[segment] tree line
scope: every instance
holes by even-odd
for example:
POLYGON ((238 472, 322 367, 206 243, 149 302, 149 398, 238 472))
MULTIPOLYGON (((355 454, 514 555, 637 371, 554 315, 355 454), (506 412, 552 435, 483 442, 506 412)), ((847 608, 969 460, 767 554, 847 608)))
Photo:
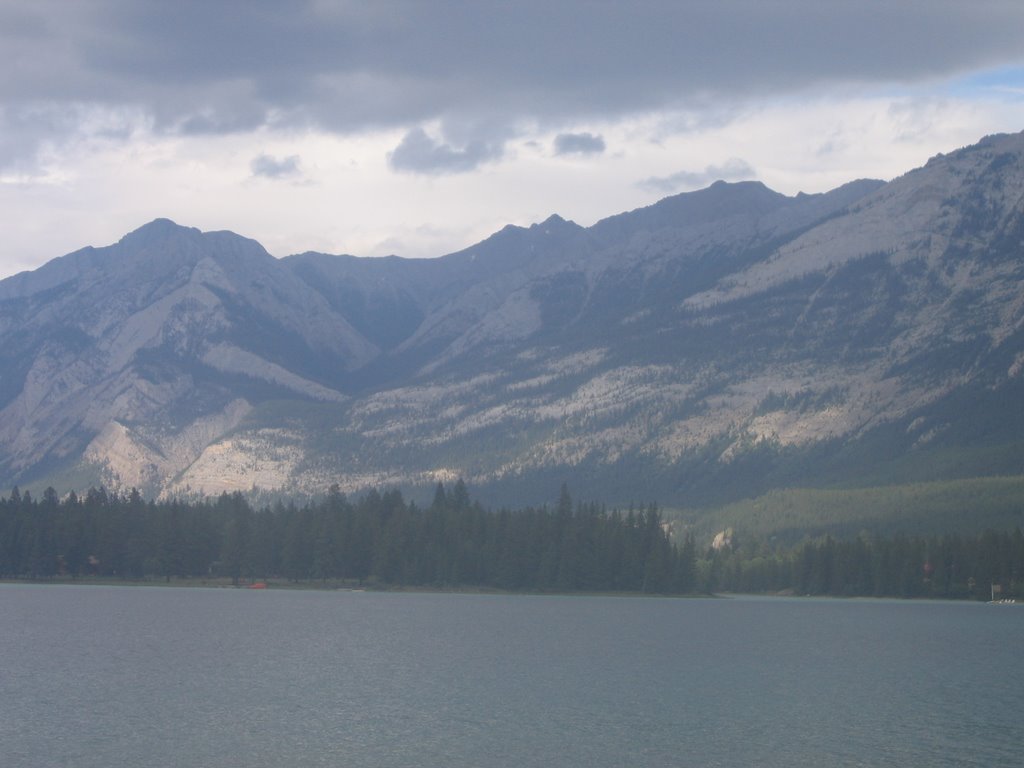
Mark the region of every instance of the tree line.
POLYGON ((564 591, 688 593, 696 588, 693 538, 674 545, 657 506, 611 512, 596 504, 574 503, 564 486, 556 506, 491 512, 471 500, 464 483, 460 480, 449 490, 439 483, 430 506, 422 509, 395 491, 372 491, 352 502, 334 486, 322 500, 254 509, 240 492, 202 501, 145 501, 136 490, 124 496, 93 488, 82 498, 73 493, 61 500, 51 488, 38 500, 16 489, 0 503, 0 577, 37 579, 99 577, 131 579, 223 577, 238 583, 272 579, 451 588, 464 586, 529 591, 564 591))
POLYGON ((657 506, 611 511, 596 503, 574 503, 564 485, 556 505, 489 511, 471 499, 461 479, 450 489, 439 483, 429 507, 407 502, 399 491, 371 491, 353 502, 334 486, 324 498, 299 505, 279 503, 256 508, 240 492, 198 501, 145 501, 137 491, 122 495, 99 488, 61 498, 50 488, 38 499, 16 489, 0 502, 0 578, 45 580, 57 578, 174 579, 229 579, 236 584, 273 579, 338 584, 451 588, 468 587, 523 591, 631 592, 673 594, 732 592, 924 598, 1024 598, 1024 535, 1019 531, 987 531, 977 535, 824 537, 784 547, 754 536, 698 552, 692 534, 673 537, 657 506))
POLYGON ((844 540, 827 536, 788 547, 772 548, 765 539, 738 542, 717 551, 709 550, 699 562, 699 583, 706 590, 761 593, 786 592, 805 595, 964 599, 1024 599, 1024 535, 1018 527, 1010 531, 988 530, 974 536, 957 534, 917 537, 898 535, 887 537, 864 534, 844 540))

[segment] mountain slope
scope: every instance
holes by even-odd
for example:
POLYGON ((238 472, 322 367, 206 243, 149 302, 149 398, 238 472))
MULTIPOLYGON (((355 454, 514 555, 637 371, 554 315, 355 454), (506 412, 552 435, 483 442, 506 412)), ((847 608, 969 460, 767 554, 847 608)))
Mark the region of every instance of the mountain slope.
POLYGON ((5 357, 0 383, 1 468, 8 482, 46 481, 58 466, 115 485, 140 485, 150 492, 263 488, 316 491, 336 482, 348 491, 385 482, 411 489, 462 476, 486 499, 541 502, 563 479, 616 503, 657 498, 667 504, 717 503, 788 485, 885 482, 1024 472, 1024 330, 1024 135, 990 137, 889 182, 857 181, 822 195, 782 196, 755 182, 715 185, 583 227, 554 216, 529 228, 510 227, 459 253, 431 260, 365 259, 309 253, 275 261, 251 240, 154 222, 107 249, 86 249, 0 283, 0 335, 5 357))
POLYGON ((344 373, 378 353, 376 347, 330 310, 324 300, 295 278, 256 243, 229 233, 201 233, 158 219, 107 248, 82 250, 0 283, 0 344, 3 372, 0 376, 0 441, 5 445, 2 467, 11 477, 84 459, 108 465, 112 478, 151 488, 187 466, 210 441, 238 423, 255 401, 274 395, 341 401, 344 373))

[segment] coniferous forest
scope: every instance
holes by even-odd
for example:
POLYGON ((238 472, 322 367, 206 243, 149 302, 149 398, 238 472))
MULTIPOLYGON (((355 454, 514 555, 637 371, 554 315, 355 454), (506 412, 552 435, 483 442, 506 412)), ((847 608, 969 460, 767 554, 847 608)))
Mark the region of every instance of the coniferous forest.
POLYGON ((764 541, 755 539, 722 551, 710 552, 698 564, 698 583, 713 591, 859 597, 882 597, 961 599, 1024 599, 1024 536, 1018 527, 1012 531, 987 531, 973 537, 958 534, 925 537, 860 535, 851 539, 819 538, 786 548, 773 549, 764 541))
POLYGON ((353 503, 334 488, 324 499, 301 506, 279 504, 255 510, 240 492, 203 502, 146 501, 136 492, 124 496, 91 489, 83 499, 73 494, 62 500, 49 488, 40 501, 16 490, 0 504, 0 578, 105 577, 125 580, 224 577, 238 583, 277 578, 294 582, 322 582, 440 588, 472 587, 532 591, 610 591, 688 594, 696 589, 692 540, 673 547, 656 505, 627 513, 607 512, 596 504, 574 504, 565 488, 555 508, 489 511, 472 502, 461 480, 449 492, 440 484, 429 507, 423 509, 405 501, 399 491, 371 492, 353 503))
POLYGON ((279 503, 256 509, 240 492, 204 501, 145 501, 135 490, 125 496, 93 488, 82 498, 73 493, 62 499, 50 488, 38 499, 16 489, 0 503, 0 578, 43 580, 115 579, 138 580, 220 579, 236 584, 266 581, 357 586, 490 589, 544 592, 621 592, 671 594, 731 592, 986 599, 1024 597, 1024 537, 1019 528, 1011 532, 988 531, 977 536, 819 538, 780 548, 753 537, 699 552, 691 534, 673 535, 656 505, 613 512, 595 503, 574 503, 565 487, 555 507, 489 510, 472 501, 461 480, 449 490, 439 484, 428 508, 406 501, 398 491, 372 491, 353 502, 335 488, 322 499, 301 505, 279 503))

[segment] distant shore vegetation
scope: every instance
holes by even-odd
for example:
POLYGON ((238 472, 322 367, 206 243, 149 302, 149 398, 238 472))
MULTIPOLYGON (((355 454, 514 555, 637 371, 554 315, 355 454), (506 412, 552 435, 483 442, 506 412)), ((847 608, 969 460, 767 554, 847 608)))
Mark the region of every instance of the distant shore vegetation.
POLYGON ((656 505, 612 511, 597 503, 574 502, 565 486, 554 506, 490 510, 471 500, 465 484, 460 480, 449 488, 439 483, 429 507, 407 502, 399 491, 372 491, 352 501, 334 486, 324 498, 299 505, 280 502, 256 508, 239 492, 201 501, 147 501, 136 491, 120 495, 100 488, 62 498, 50 487, 38 499, 16 489, 0 501, 0 579, 16 580, 215 581, 240 585, 262 582, 379 588, 488 589, 522 592, 582 592, 672 594, 750 593, 964 599, 1024 599, 1024 536, 1019 528, 975 534, 877 536, 862 532, 849 538, 819 537, 781 545, 767 537, 731 532, 699 550, 692 531, 676 532, 656 505))
POLYGON ((323 499, 299 505, 279 503, 255 510, 240 492, 200 502, 146 501, 136 492, 120 495, 94 488, 83 497, 72 494, 61 500, 51 488, 38 500, 16 490, 0 504, 0 577, 40 580, 59 578, 183 579, 227 577, 237 584, 278 579, 294 582, 348 583, 355 586, 455 588, 470 587, 516 591, 684 593, 696 592, 696 556, 691 538, 676 547, 656 506, 611 513, 596 504, 574 503, 564 487, 555 507, 489 511, 471 500, 461 480, 449 490, 439 483, 430 506, 423 508, 405 500, 399 491, 372 491, 352 502, 334 487, 323 499))

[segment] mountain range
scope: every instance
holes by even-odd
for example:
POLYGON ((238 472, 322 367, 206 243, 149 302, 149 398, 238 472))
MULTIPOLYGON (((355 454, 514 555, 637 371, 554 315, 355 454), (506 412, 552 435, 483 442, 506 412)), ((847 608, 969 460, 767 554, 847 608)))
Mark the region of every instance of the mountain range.
POLYGON ((386 486, 420 492, 462 477, 482 499, 495 503, 532 503, 552 499, 563 481, 582 494, 614 503, 719 504, 782 487, 862 485, 1024 473, 1024 134, 991 136, 888 182, 859 179, 824 194, 784 196, 758 182, 718 183, 583 227, 555 216, 529 227, 509 226, 463 251, 432 259, 372 258, 306 253, 275 260, 257 242, 229 232, 201 232, 161 218, 103 248, 85 248, 0 282, 0 483, 37 488, 135 487, 149 495, 259 490, 313 494, 337 483, 344 491, 386 486))

